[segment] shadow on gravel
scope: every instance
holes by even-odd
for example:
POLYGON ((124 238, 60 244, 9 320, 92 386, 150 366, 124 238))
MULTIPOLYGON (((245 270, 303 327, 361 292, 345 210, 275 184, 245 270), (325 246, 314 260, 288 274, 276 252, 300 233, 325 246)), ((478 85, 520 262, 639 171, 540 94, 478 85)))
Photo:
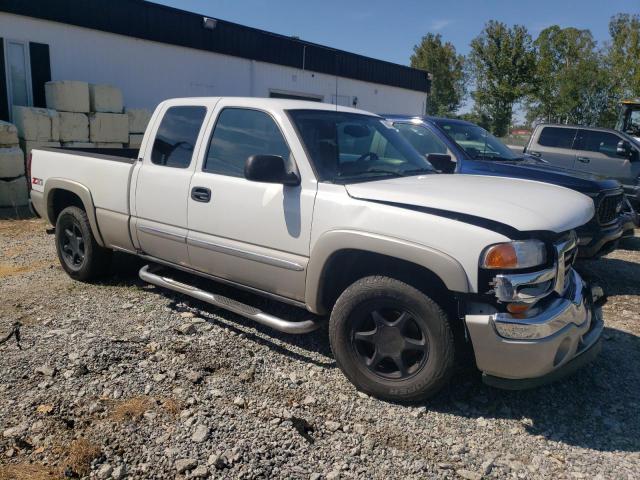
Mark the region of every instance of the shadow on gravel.
POLYGON ((640 251, 640 237, 636 236, 634 237, 621 239, 618 247, 620 250, 635 251, 640 251))
MULTIPOLYGON (((197 309, 209 323, 225 328, 254 342, 267 347, 277 353, 324 368, 336 368, 329 345, 327 329, 323 325, 317 331, 302 335, 289 335, 281 333, 241 316, 185 295, 169 290, 150 286, 154 292, 171 300, 169 307, 177 312, 186 311, 185 305, 197 309), (317 353, 328 358, 327 361, 321 361, 288 348, 287 345, 300 350, 317 353)), ((293 320, 307 319, 310 314, 305 310, 272 301, 264 297, 204 279, 200 279, 176 270, 168 270, 173 278, 194 284, 208 291, 220 294, 251 305, 269 313, 293 320)), ((138 278, 138 270, 148 262, 125 254, 115 253, 112 263, 111 276, 100 283, 104 285, 119 285, 125 282, 141 286, 148 285, 138 278)))
POLYGON ((605 294, 609 296, 622 295, 640 295, 640 264, 619 259, 606 257, 593 261, 583 261, 576 265, 576 269, 584 279, 590 282, 596 283, 604 289, 605 294))
POLYGON ((425 405, 428 409, 477 420, 479 429, 490 426, 489 419, 510 419, 520 420, 523 429, 529 434, 542 436, 549 440, 600 451, 640 451, 640 376, 638 372, 640 364, 640 338, 622 331, 606 328, 602 353, 591 365, 555 383, 535 389, 520 391, 503 391, 486 386, 482 383, 480 375, 475 369, 468 368, 453 377, 450 388, 425 405))

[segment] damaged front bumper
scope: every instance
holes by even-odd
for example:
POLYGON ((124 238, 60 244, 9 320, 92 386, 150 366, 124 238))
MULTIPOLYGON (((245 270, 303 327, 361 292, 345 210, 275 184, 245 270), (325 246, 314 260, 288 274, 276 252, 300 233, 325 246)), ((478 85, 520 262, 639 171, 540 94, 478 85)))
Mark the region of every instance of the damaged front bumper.
POLYGON ((478 368, 482 371, 485 383, 502 388, 516 389, 529 388, 553 381, 574 371, 597 355, 600 348, 599 340, 604 326, 600 308, 593 305, 591 292, 584 283, 578 273, 571 269, 566 291, 563 296, 545 299, 536 304, 526 316, 519 316, 498 312, 484 312, 480 306, 473 307, 465 319, 472 342, 478 368))

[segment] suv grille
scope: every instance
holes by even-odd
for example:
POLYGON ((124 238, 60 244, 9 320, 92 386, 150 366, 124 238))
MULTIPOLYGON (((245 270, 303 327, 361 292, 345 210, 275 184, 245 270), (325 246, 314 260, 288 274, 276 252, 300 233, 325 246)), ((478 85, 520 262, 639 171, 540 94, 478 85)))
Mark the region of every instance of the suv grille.
POLYGON ((618 217, 622 203, 623 198, 623 194, 617 194, 604 197, 600 202, 597 210, 598 220, 601 225, 612 223, 618 217))
POLYGON ((556 253, 556 257, 558 265, 558 269, 555 288, 556 292, 563 296, 571 280, 571 270, 577 254, 577 241, 575 232, 572 232, 559 242, 555 244, 556 253))

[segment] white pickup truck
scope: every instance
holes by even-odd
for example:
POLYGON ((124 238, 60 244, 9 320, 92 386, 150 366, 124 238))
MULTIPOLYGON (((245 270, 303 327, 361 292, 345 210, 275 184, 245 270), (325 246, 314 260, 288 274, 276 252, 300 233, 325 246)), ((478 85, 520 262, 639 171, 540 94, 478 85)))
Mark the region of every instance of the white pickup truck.
POLYGON ((425 158, 417 153, 390 123, 368 112, 311 102, 248 98, 196 98, 165 101, 155 110, 140 151, 34 150, 30 162, 31 199, 35 211, 55 226, 57 252, 63 268, 74 279, 88 281, 106 272, 110 251, 128 252, 150 262, 139 273, 144 281, 206 301, 287 333, 302 334, 318 328, 328 315, 330 343, 338 365, 359 390, 392 401, 418 401, 437 392, 451 375, 455 355, 470 345, 485 382, 502 388, 525 388, 551 381, 581 366, 598 354, 603 323, 599 309, 592 304, 592 293, 572 267, 576 249, 574 229, 591 220, 594 203, 584 195, 556 186, 530 181, 468 175, 438 176, 425 158), (308 318, 301 321, 274 315, 196 285, 195 275, 255 292, 306 310, 308 318), (195 281, 177 280, 176 275, 195 281))

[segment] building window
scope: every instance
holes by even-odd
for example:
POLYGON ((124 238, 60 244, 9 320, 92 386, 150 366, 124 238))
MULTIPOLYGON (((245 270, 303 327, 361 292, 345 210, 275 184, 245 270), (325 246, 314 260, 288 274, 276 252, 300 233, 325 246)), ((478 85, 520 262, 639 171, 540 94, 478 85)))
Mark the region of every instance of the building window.
MULTIPOLYGON (((5 40, 5 55, 8 96, 10 107, 15 106, 33 106, 29 50, 29 46, 27 42, 23 42, 10 40, 5 40)), ((9 113, 11 114, 11 107, 9 113)))

